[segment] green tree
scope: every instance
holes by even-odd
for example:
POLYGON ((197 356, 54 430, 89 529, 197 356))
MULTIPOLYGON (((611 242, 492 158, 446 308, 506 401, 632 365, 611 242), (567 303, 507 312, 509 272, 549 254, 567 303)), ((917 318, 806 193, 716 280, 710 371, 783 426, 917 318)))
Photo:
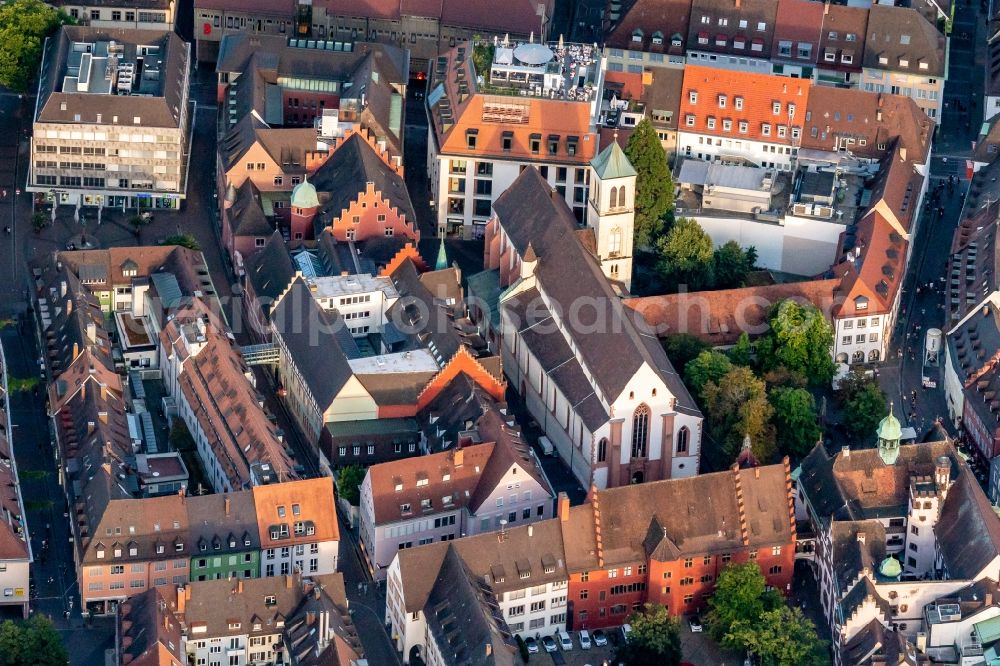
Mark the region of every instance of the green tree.
POLYGON ((753 362, 753 356, 748 334, 744 331, 738 339, 737 344, 732 347, 728 352, 728 356, 733 364, 742 366, 751 367, 753 362))
POLYGON ((668 166, 665 152, 655 130, 648 119, 644 119, 637 124, 626 145, 624 151, 637 173, 636 184, 634 229, 634 248, 641 249, 652 247, 662 233, 665 218, 670 219, 674 206, 674 189, 672 179, 668 166))
POLYGON ((684 366, 684 377, 688 386, 701 401, 703 397, 703 390, 706 384, 711 381, 719 382, 734 366, 727 355, 721 352, 709 349, 702 352, 684 366))
POLYGON ((683 217, 676 220, 668 232, 657 241, 657 271, 675 291, 681 285, 685 285, 689 290, 694 291, 709 287, 712 283, 713 256, 713 246, 712 239, 695 220, 683 217))
POLYGON ((754 270, 757 257, 757 250, 752 246, 744 251, 735 240, 730 240, 716 250, 713 255, 713 267, 714 289, 726 289, 744 286, 747 274, 754 270))
POLYGON ((716 468, 723 468, 735 460, 742 447, 744 437, 750 435, 753 452, 759 461, 765 464, 774 458, 774 430, 771 424, 773 409, 767 399, 766 385, 748 368, 736 365, 718 381, 708 381, 702 390, 709 436, 716 444, 713 463, 716 468))
POLYGON ((803 388, 781 387, 770 390, 769 399, 774 411, 773 421, 776 433, 776 441, 779 452, 797 458, 805 456, 812 448, 822 433, 817 421, 815 398, 811 393, 803 388))
POLYGON ((885 417, 888 412, 885 394, 875 380, 862 383, 844 402, 844 412, 845 424, 849 432, 857 439, 866 440, 874 434, 880 421, 885 417))
POLYGON ((719 574, 715 590, 708 602, 709 610, 705 618, 709 632, 713 639, 721 643, 727 648, 736 649, 743 646, 726 641, 726 636, 738 622, 751 618, 757 618, 765 612, 781 605, 782 601, 779 594, 774 589, 768 590, 766 580, 758 564, 754 560, 741 564, 734 564, 727 567, 719 574))
POLYGON ((814 624, 797 608, 791 608, 783 604, 758 616, 743 618, 735 622, 725 637, 724 643, 734 644, 751 651, 767 666, 826 666, 832 662, 825 642, 818 638, 814 624))
POLYGON ((614 661, 629 666, 679 666, 682 656, 678 621, 671 617, 663 605, 647 603, 643 612, 635 614, 630 618, 632 631, 628 640, 619 644, 616 650, 614 661))
POLYGON ((337 488, 339 496, 347 501, 354 506, 359 505, 360 499, 360 492, 359 487, 365 477, 366 473, 365 469, 358 465, 348 465, 340 470, 337 479, 337 488))
POLYGON ((69 662, 69 657, 60 637, 50 621, 44 615, 36 615, 24 622, 4 621, 0 626, 0 666, 64 666, 69 662))
POLYGON ((779 366, 764 373, 763 378, 771 391, 777 387, 805 388, 808 382, 805 376, 800 372, 790 370, 783 366, 779 366))
POLYGON ((68 15, 38 0, 14 0, 0 5, 0 86, 5 86, 17 92, 26 92, 38 71, 46 37, 51 36, 61 25, 74 22, 68 15))
POLYGON ((25 392, 30 392, 34 390, 39 386, 40 382, 39 377, 32 377, 22 378, 10 377, 8 380, 8 391, 11 393, 25 392))
POLYGON ((706 350, 710 349, 710 345, 696 336, 686 333, 678 333, 666 337, 662 342, 666 354, 675 368, 683 370, 689 362, 706 350))
POLYGON ((781 366, 803 373, 814 385, 826 384, 833 378, 835 367, 830 354, 833 344, 833 328, 816 307, 810 304, 801 304, 789 298, 777 304, 772 310, 769 318, 770 330, 758 343, 758 358, 763 368, 768 370, 781 366))
POLYGON ((176 234, 168 237, 163 241, 163 245, 177 245, 195 251, 201 251, 200 243, 190 234, 176 234))

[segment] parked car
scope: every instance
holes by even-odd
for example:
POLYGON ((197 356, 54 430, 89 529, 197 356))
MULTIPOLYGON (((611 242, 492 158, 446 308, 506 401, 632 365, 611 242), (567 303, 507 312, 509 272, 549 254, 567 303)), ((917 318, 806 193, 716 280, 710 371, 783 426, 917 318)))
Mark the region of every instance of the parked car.
POLYGON ((591 637, 589 633, 586 629, 582 629, 579 633, 578 637, 581 649, 585 650, 589 650, 592 646, 591 637))
POLYGON ((544 650, 548 653, 552 653, 557 652, 558 648, 555 642, 552 637, 548 636, 544 636, 541 640, 544 650))
POLYGON ((539 654, 539 648, 538 643, 534 637, 528 637, 524 641, 529 654, 539 654))
POLYGON ((608 638, 605 632, 601 629, 597 629, 592 633, 593 643, 597 646, 603 647, 608 645, 608 638))
POLYGON ((559 631, 556 635, 560 646, 563 651, 571 651, 573 648, 573 643, 568 633, 564 631, 559 631))
POLYGON ((688 622, 690 629, 693 633, 700 633, 704 630, 699 615, 693 615, 689 618, 688 622))
POLYGON ((632 629, 629 623, 625 623, 620 628, 621 639, 622 643, 627 642, 630 636, 632 629))

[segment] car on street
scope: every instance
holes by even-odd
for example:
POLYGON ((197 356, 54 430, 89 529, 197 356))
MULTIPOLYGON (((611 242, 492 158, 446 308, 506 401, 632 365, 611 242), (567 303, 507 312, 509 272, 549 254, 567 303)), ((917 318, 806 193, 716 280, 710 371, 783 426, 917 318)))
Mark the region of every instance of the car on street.
POLYGON ((701 633, 703 630, 703 626, 700 618, 698 615, 694 615, 689 618, 688 622, 690 629, 692 633, 701 633))
POLYGON ((573 643, 568 633, 564 631, 561 631, 557 633, 558 641, 560 646, 563 651, 571 651, 573 648, 573 643))
POLYGON ((525 639, 525 645, 529 654, 535 654, 539 653, 539 648, 538 643, 534 637, 529 637, 525 639))
POLYGON ((591 649, 592 645, 591 638, 589 633, 586 629, 582 629, 579 633, 578 637, 581 649, 586 650, 591 649))
POLYGON ((622 643, 627 643, 628 640, 632 631, 631 625, 625 622, 620 628, 620 635, 622 643))
POLYGON ((597 629, 592 633, 593 643, 597 646, 602 647, 608 645, 608 639, 606 633, 601 629, 597 629))
POLYGON ((542 645, 546 653, 552 653, 557 652, 558 648, 555 641, 552 637, 548 636, 544 636, 542 639, 542 645))

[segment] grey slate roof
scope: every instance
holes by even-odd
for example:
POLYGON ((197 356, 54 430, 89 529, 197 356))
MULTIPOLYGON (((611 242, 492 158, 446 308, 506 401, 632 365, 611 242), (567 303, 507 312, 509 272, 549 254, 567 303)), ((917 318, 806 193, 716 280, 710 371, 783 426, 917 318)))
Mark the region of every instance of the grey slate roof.
POLYGON ((687 413, 701 415, 687 389, 667 358, 657 338, 649 333, 640 332, 637 323, 645 329, 644 322, 636 320, 640 315, 624 307, 597 262, 578 241, 575 233, 576 221, 570 209, 533 167, 528 167, 493 205, 501 225, 520 255, 524 257, 529 241, 538 258, 535 275, 546 295, 566 313, 577 299, 584 296, 590 300, 595 319, 608 323, 604 326, 593 326, 591 318, 565 328, 564 334, 572 338, 580 359, 609 401, 617 399, 637 371, 645 364, 658 374, 676 399, 676 409, 687 413))
POLYGON ((971 473, 966 472, 953 484, 943 505, 940 518, 934 528, 938 547, 949 577, 955 579, 973 579, 1000 554, 1000 518, 994 512, 988 500, 971 473))
POLYGON ((96 28, 80 26, 65 26, 48 41, 36 121, 56 123, 97 123, 97 115, 102 114, 102 124, 110 124, 113 116, 120 116, 121 124, 131 126, 133 117, 140 117, 142 127, 179 128, 186 92, 184 85, 189 57, 189 47, 173 32, 149 30, 96 28), (127 52, 138 44, 159 46, 163 55, 163 64, 160 75, 162 83, 158 95, 118 95, 63 92, 62 87, 73 42, 98 42, 114 41, 125 46, 127 52))
POLYGON ((310 181, 318 191, 330 196, 323 204, 321 215, 317 216, 315 223, 318 230, 326 227, 332 219, 340 216, 366 189, 368 182, 373 183, 375 190, 379 192, 412 223, 416 225, 416 216, 403 178, 379 157, 365 139, 357 133, 347 139, 315 173, 310 181))
POLYGON ((265 313, 269 311, 272 304, 290 284, 295 275, 296 269, 280 232, 275 230, 266 243, 264 248, 245 261, 246 274, 258 302, 263 308, 265 313))
POLYGON ((274 331, 282 338, 295 364, 320 408, 324 410, 331 404, 338 393, 353 375, 348 359, 359 356, 357 346, 339 314, 322 310, 312 296, 306 283, 302 278, 296 278, 273 310, 271 318, 274 331))
POLYGON ((492 591, 487 584, 473 578, 454 546, 449 546, 423 610, 429 632, 436 642, 445 663, 466 666, 516 665, 514 643, 502 612, 492 591))
POLYGON ((275 228, 267 219, 261 206, 260 192, 248 177, 237 190, 237 196, 227 213, 233 237, 246 236, 269 236, 275 228))

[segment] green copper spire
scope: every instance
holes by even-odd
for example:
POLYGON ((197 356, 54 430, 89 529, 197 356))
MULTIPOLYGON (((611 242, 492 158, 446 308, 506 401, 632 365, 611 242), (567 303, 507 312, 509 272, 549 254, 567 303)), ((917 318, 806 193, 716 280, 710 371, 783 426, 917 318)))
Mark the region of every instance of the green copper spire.
POLYGON ((440 243, 435 266, 435 270, 443 270, 448 268, 449 264, 445 247, 444 236, 442 235, 440 239, 440 243))
POLYGON ((890 465, 894 464, 899 454, 900 441, 902 437, 902 432, 900 423, 893 414, 893 405, 890 403, 889 413, 880 423, 877 430, 879 453, 885 464, 890 465))

